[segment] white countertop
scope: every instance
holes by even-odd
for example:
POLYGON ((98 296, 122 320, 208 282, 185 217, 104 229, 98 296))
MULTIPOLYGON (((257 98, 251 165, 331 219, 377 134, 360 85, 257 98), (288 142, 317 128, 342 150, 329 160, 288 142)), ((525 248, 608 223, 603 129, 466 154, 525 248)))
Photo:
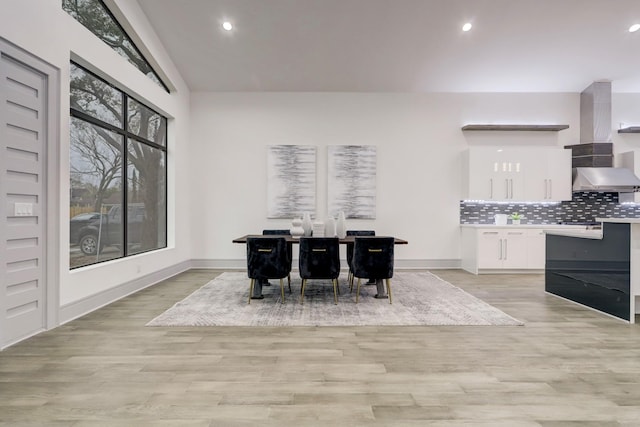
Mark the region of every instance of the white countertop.
POLYGON ((583 225, 554 224, 525 224, 515 225, 509 224, 505 225, 485 224, 460 224, 460 227, 469 228, 490 228, 513 229, 517 228, 538 229, 559 229, 557 230, 566 229, 585 230, 587 226, 583 225))
POLYGON ((640 218, 596 218, 596 221, 602 222, 617 223, 619 223, 640 224, 640 218))
POLYGON ((570 230, 566 229, 562 230, 561 229, 555 230, 547 229, 543 231, 545 234, 562 236, 589 239, 593 239, 600 240, 603 238, 603 234, 602 230, 582 229, 583 230, 574 229, 570 230))

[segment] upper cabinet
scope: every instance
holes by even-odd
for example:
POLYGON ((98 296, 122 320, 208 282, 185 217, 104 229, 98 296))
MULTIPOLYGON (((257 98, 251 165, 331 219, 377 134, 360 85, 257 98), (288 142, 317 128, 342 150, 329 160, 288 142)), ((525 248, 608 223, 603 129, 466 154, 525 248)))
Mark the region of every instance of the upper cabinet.
POLYGON ((571 151, 558 147, 544 147, 540 148, 526 147, 511 147, 483 146, 469 148, 465 154, 464 168, 467 174, 463 196, 467 200, 508 201, 552 201, 571 200, 572 187, 571 178, 571 151))
POLYGON ((552 147, 554 148, 536 149, 529 149, 524 153, 527 157, 527 165, 525 178, 526 186, 526 194, 527 200, 542 201, 560 201, 572 199, 572 165, 571 150, 552 147))
POLYGON ((524 200, 524 182, 522 158, 516 150, 497 147, 475 147, 469 149, 466 154, 468 177, 465 181, 468 186, 465 199, 502 201, 505 200, 524 200))

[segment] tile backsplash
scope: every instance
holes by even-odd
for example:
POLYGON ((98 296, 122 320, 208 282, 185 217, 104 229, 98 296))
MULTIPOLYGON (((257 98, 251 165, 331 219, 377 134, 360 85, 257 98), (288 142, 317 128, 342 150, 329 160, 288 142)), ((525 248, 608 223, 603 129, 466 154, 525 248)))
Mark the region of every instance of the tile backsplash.
POLYGON ((520 213, 523 217, 520 224, 551 224, 577 222, 592 222, 598 217, 614 217, 631 218, 640 217, 640 205, 632 204, 619 204, 617 192, 575 192, 571 201, 565 201, 558 203, 498 203, 460 202, 460 224, 494 224, 494 214, 510 214, 514 212, 520 213))

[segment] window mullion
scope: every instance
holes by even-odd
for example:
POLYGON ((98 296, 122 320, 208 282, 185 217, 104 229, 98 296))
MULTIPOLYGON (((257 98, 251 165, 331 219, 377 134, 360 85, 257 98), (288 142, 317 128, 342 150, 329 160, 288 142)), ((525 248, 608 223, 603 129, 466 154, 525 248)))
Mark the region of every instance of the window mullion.
POLYGON ((122 177, 123 175, 122 184, 123 205, 122 212, 123 252, 123 256, 127 257, 129 252, 128 243, 128 216, 129 212, 128 205, 129 205, 128 198, 128 135, 127 137, 128 129, 128 96, 123 93, 123 100, 122 107, 123 113, 122 118, 124 135, 122 147, 122 177))
MULTIPOLYGON (((143 106, 161 119, 160 127, 154 132, 138 132, 138 119, 144 116, 144 129, 148 128, 149 120, 146 114, 140 115, 138 106, 140 102, 114 86, 110 86, 118 92, 116 99, 112 90, 109 94, 112 98, 79 98, 78 109, 70 108, 71 124, 71 207, 84 210, 92 204, 101 215, 92 223, 76 226, 77 233, 71 232, 71 245, 79 245, 83 238, 89 239, 94 227, 102 231, 102 221, 109 221, 110 216, 105 216, 103 200, 118 194, 110 204, 119 202, 119 220, 114 211, 113 224, 119 230, 107 229, 105 233, 96 237, 96 249, 92 253, 91 241, 70 250, 70 268, 76 268, 116 258, 123 258, 136 254, 167 247, 167 158, 168 148, 154 141, 167 141, 166 118, 149 107, 143 106), (101 114, 99 102, 110 102, 112 114, 108 115, 101 114), (157 130, 163 131, 161 138, 152 141, 136 134, 158 135, 157 130), (101 245, 119 248, 117 255, 112 252, 102 253, 101 245), (108 169, 110 159, 115 161, 117 155, 120 159, 108 169), (106 181, 93 182, 95 176, 106 181), (129 143, 136 149, 133 153, 129 148, 129 143), (119 178, 108 171, 117 172, 119 178), (120 179, 110 186, 113 179, 120 179), (90 260, 87 256, 96 257, 90 260)), ((71 86, 81 89, 91 83, 90 78, 83 82, 81 73, 75 73, 72 78, 78 76, 71 86)))

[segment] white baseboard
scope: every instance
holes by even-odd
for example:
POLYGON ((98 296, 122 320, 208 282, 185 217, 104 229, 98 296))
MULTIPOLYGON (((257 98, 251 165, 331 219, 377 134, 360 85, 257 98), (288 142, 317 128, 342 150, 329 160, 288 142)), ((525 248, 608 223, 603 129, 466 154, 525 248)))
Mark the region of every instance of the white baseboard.
POLYGON ((461 269, 461 259, 419 259, 415 260, 405 259, 394 261, 394 268, 402 270, 421 269, 461 269))
POLYGON ((60 325, 80 317, 120 299, 192 268, 192 261, 185 261, 180 263, 140 277, 128 282, 123 283, 117 286, 74 302, 61 306, 59 314, 60 325))

